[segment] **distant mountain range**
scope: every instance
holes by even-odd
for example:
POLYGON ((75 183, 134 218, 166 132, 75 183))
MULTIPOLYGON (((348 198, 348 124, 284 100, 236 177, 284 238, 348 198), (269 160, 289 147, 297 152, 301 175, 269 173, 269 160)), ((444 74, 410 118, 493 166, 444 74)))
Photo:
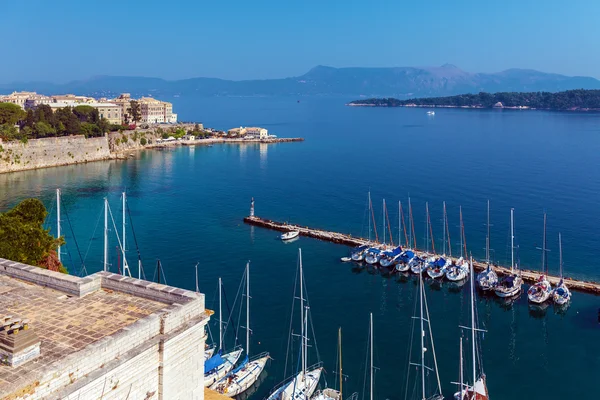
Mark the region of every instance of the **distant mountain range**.
POLYGON ((0 93, 7 93, 16 90, 28 90, 46 94, 69 93, 99 96, 110 96, 123 92, 128 92, 137 95, 169 96, 195 94, 209 96, 280 96, 289 95, 298 96, 323 95, 409 98, 416 97, 447 96, 466 93, 491 92, 531 92, 542 91, 555 92, 573 89, 600 89, 600 81, 591 77, 569 76, 522 69, 511 69, 497 73, 472 73, 464 71, 453 65, 447 64, 440 67, 348 68, 336 68, 324 66, 317 66, 302 76, 278 79, 233 81, 213 78, 194 78, 170 81, 157 78, 135 77, 103 76, 61 84, 56 84, 41 82, 29 82, 6 84, 0 84, 0 93))

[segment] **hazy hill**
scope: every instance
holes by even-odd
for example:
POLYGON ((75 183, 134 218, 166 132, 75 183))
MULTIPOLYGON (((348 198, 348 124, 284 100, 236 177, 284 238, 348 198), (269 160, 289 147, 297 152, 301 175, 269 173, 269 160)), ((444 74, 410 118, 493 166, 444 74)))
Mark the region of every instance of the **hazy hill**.
POLYGON ((62 93, 72 93, 94 95, 110 95, 122 92, 129 92, 136 95, 144 94, 159 95, 176 95, 199 94, 209 96, 335 95, 348 96, 390 96, 399 98, 441 96, 446 96, 464 93, 495 92, 528 92, 541 91, 554 92, 572 89, 600 89, 600 81, 590 77, 573 77, 531 70, 513 69, 491 74, 466 72, 453 65, 447 64, 439 67, 349 68, 337 68, 322 66, 317 66, 301 76, 282 79, 254 80, 235 81, 212 78, 198 78, 170 81, 157 78, 135 77, 103 76, 61 84, 39 82, 0 84, 0 93, 6 93, 15 90, 33 90, 45 94, 62 93))

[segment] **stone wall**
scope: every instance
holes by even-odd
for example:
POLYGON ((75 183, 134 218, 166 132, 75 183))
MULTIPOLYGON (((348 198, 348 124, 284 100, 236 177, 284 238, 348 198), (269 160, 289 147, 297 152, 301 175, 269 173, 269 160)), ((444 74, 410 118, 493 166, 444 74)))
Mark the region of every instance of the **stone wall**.
POLYGON ((48 167, 73 164, 91 161, 104 160, 112 158, 107 137, 91 138, 87 139, 82 135, 74 136, 51 138, 34 139, 24 143, 17 141, 4 142, 0 139, 0 173, 48 167))

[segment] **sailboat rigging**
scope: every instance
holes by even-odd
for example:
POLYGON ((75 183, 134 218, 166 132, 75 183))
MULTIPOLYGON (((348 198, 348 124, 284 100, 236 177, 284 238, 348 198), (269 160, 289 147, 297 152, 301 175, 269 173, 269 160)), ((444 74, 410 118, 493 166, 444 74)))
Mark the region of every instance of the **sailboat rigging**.
POLYGON ((496 273, 493 268, 490 258, 490 202, 488 199, 487 204, 487 223, 486 246, 486 260, 487 268, 483 271, 478 274, 477 279, 478 285, 481 290, 486 291, 490 291, 494 289, 498 283, 498 277, 496 273))
POLYGON ((546 302, 552 296, 552 288, 550 283, 547 278, 548 270, 547 271, 546 242, 546 212, 544 212, 543 218, 544 222, 543 227, 542 254, 542 273, 537 280, 528 290, 528 299, 531 303, 538 304, 546 302))
POLYGON ((553 294, 553 298, 554 302, 558 305, 566 305, 570 301, 571 297, 571 293, 564 281, 563 270, 564 265, 563 265, 562 242, 561 235, 559 232, 559 259, 560 277, 560 281, 556 288, 554 289, 553 294))
POLYGON ((241 365, 212 385, 210 388, 229 397, 233 397, 242 393, 248 389, 257 381, 265 366, 269 358, 269 354, 265 352, 260 354, 253 359, 249 359, 250 351, 250 334, 251 332, 250 325, 250 262, 249 261, 246 266, 246 345, 246 356, 241 365))
POLYGON ((511 248, 511 274, 506 276, 502 279, 499 282, 495 289, 496 295, 503 298, 513 297, 517 295, 521 292, 521 287, 523 282, 520 271, 516 272, 519 268, 518 265, 515 265, 514 247, 514 208, 511 208, 511 222, 510 226, 511 248))

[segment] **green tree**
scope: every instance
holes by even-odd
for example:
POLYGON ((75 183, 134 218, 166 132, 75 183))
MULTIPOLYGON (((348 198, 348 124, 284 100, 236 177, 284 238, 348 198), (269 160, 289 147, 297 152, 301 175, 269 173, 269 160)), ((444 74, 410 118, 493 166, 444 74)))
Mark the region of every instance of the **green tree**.
POLYGON ((60 245, 64 244, 64 238, 57 239, 50 235, 49 230, 43 229, 43 223, 47 215, 47 211, 41 201, 37 199, 26 199, 9 211, 0 215, 0 257, 19 262, 67 273, 66 268, 58 261, 55 249, 60 245))
POLYGON ((103 134, 110 131, 111 129, 111 125, 109 121, 105 118, 100 118, 96 123, 101 134, 103 134))
POLYGON ((42 121, 37 121, 34 126, 34 130, 35 136, 41 138, 45 137, 54 136, 56 133, 56 129, 53 128, 49 123, 42 121))
POLYGON ((0 126, 0 139, 8 141, 13 140, 18 138, 19 132, 17 128, 12 124, 3 124, 1 125, 0 126))
POLYGON ((96 122, 94 121, 92 119, 92 115, 96 110, 96 121, 97 121, 98 110, 93 107, 88 105, 78 105, 78 106, 73 107, 72 112, 76 115, 80 122, 96 122))
POLYGON ((130 106, 127 110, 128 115, 131 116, 131 120, 135 123, 140 121, 141 119, 141 106, 138 101, 132 100, 130 102, 130 106))
POLYGON ((0 125, 6 124, 13 125, 26 118, 26 114, 24 110, 19 106, 15 104, 11 103, 0 103, 0 125))

